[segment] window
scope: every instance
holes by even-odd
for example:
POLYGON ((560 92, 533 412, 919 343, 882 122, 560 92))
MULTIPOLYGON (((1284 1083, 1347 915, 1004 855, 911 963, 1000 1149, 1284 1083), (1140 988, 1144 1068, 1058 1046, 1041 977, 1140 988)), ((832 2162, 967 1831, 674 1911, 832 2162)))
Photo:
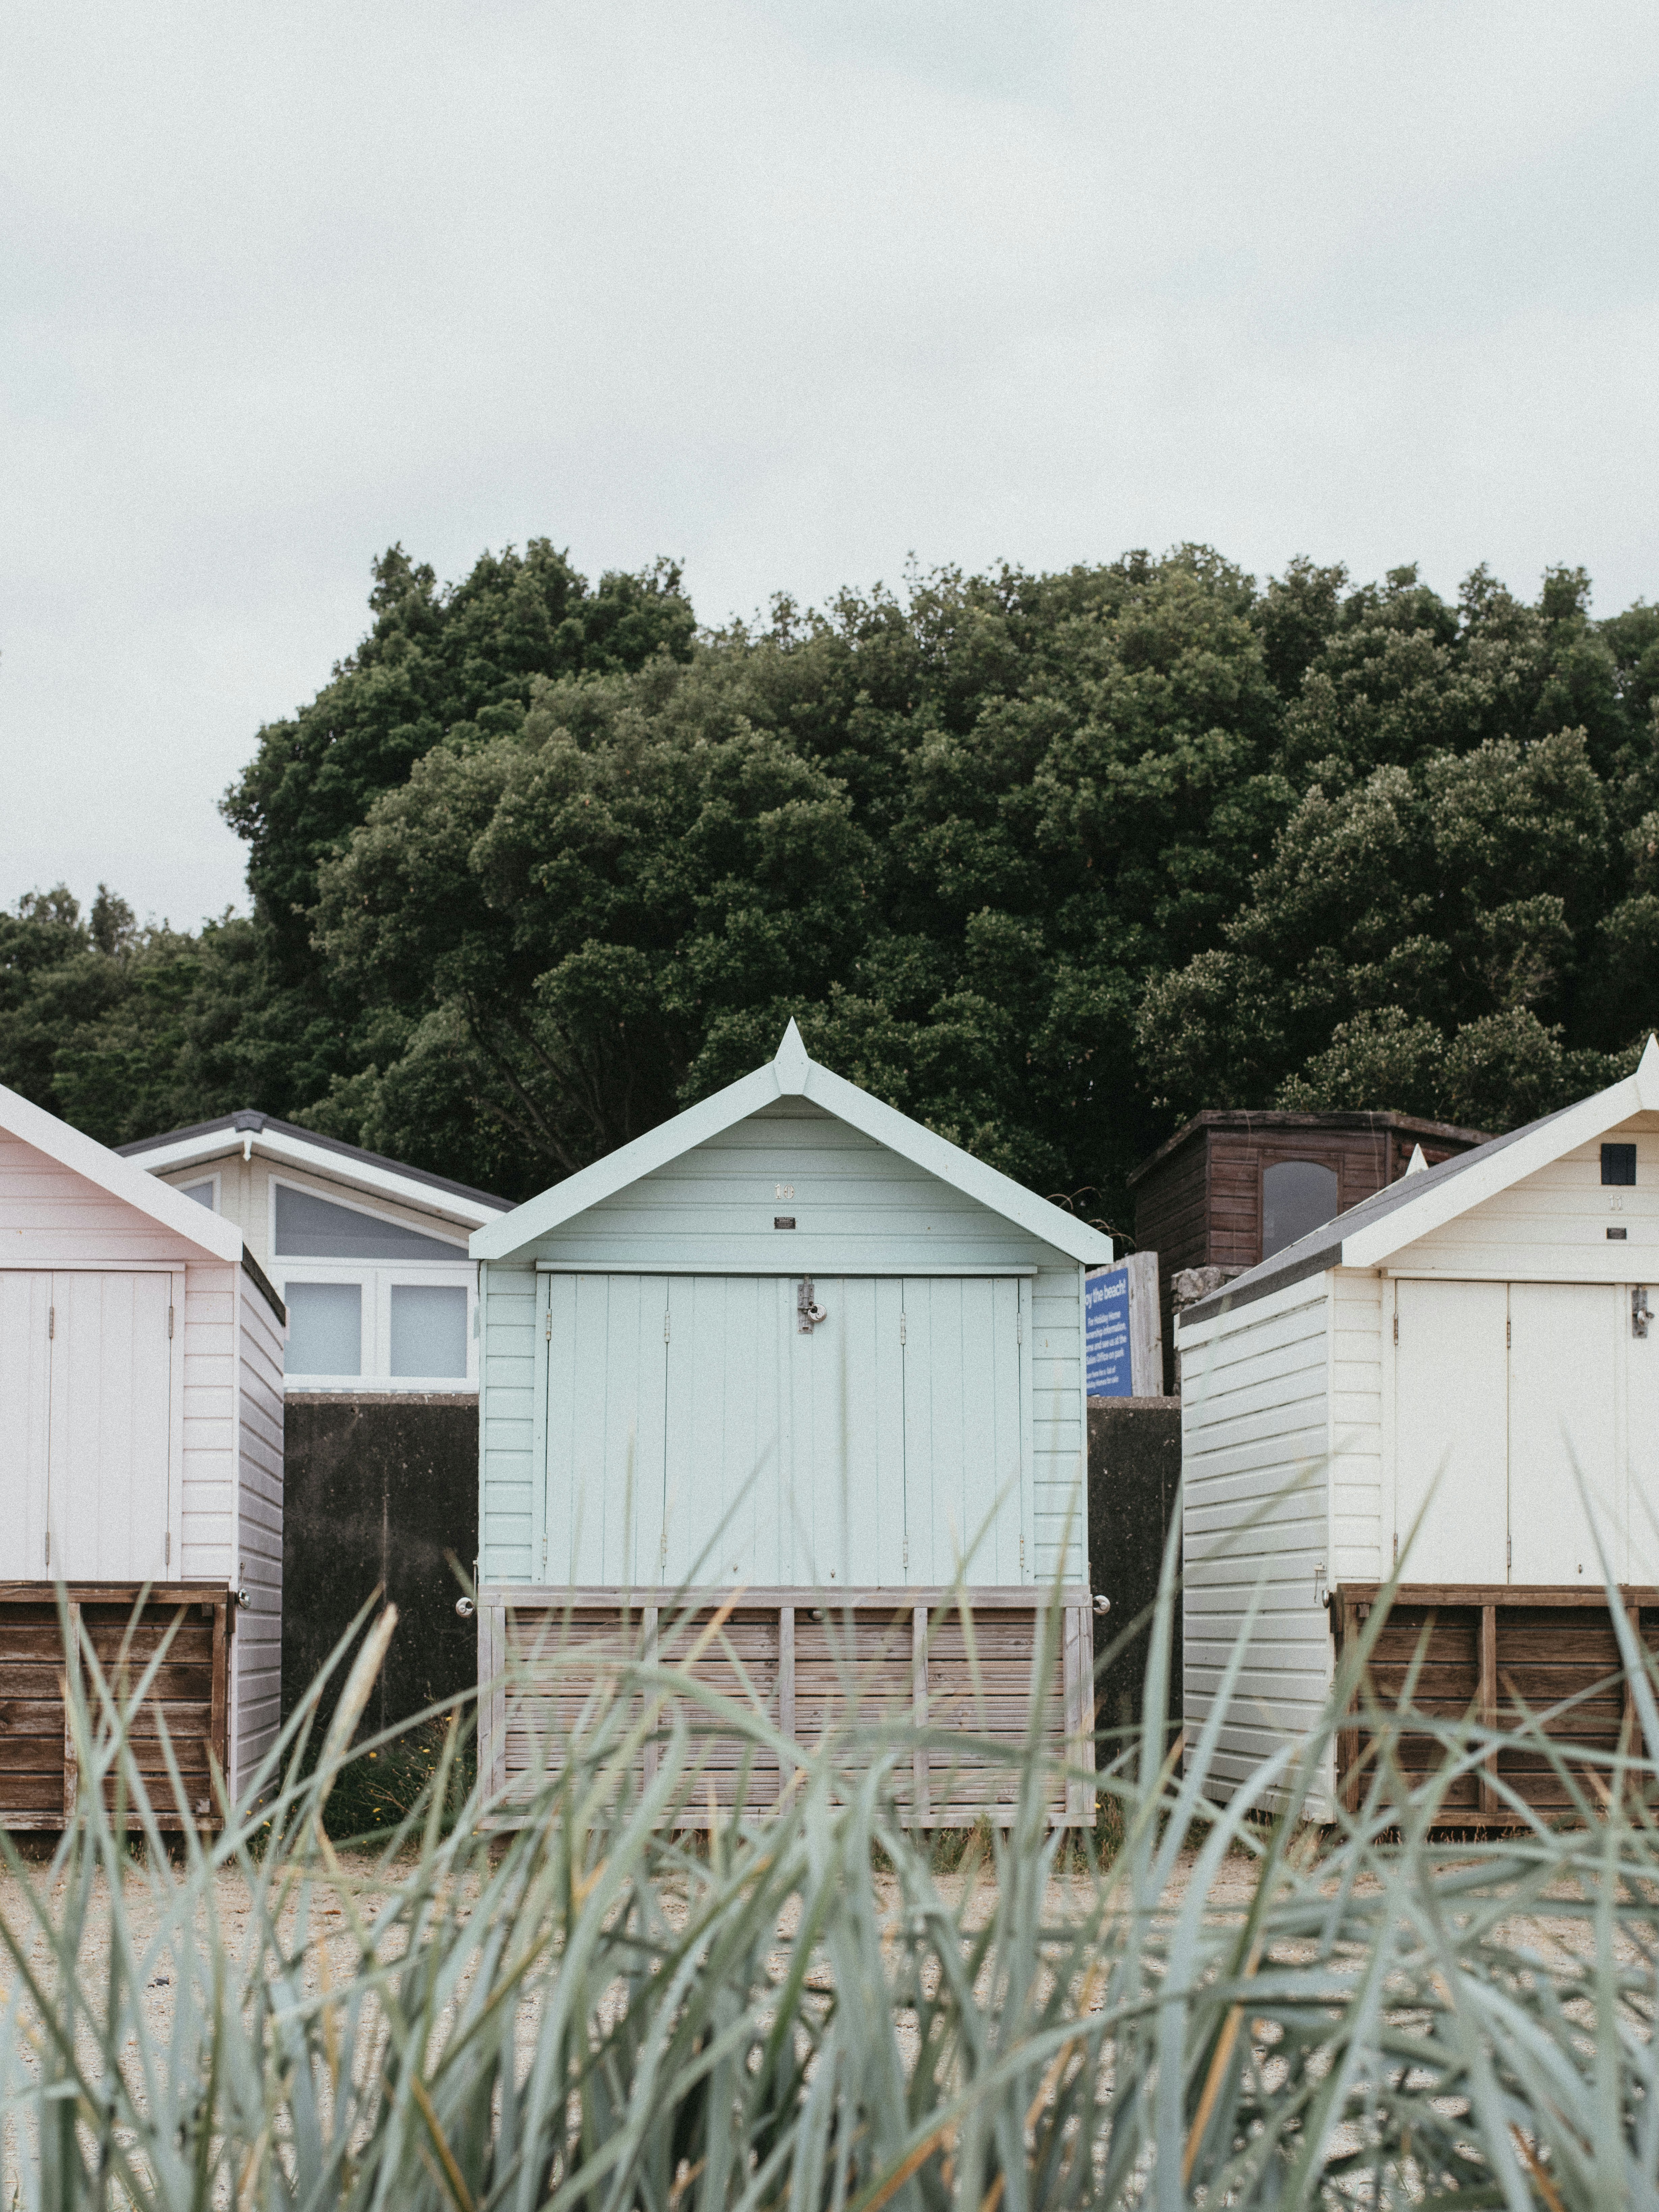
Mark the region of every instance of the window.
POLYGON ((390 1206, 355 1206, 272 1176, 270 1188, 273 1276, 291 1314, 285 1368, 291 1390, 335 1386, 354 1377, 366 1389, 467 1390, 476 1388, 475 1273, 460 1228, 453 1239, 428 1232, 420 1214, 412 1221, 394 1218, 390 1206))
POLYGON ((1601 1182, 1603 1186, 1632 1187, 1637 1182, 1637 1146, 1633 1143, 1603 1143, 1601 1147, 1601 1182))
POLYGON ((1266 1168, 1262 1180, 1262 1229, 1261 1255, 1264 1260, 1284 1249, 1333 1218, 1339 1209, 1338 1173, 1328 1166, 1309 1161, 1279 1161, 1266 1168))
POLYGON ((289 1282, 283 1288, 289 1321, 284 1364, 287 1373, 336 1377, 360 1376, 362 1370, 362 1291, 360 1284, 339 1282, 289 1282))
POLYGON ((274 1250, 278 1255, 332 1259, 394 1260, 409 1258, 452 1261, 465 1258, 465 1243, 452 1243, 379 1216, 331 1202, 308 1192, 278 1183, 275 1188, 274 1250))
POLYGON ((467 1294, 465 1289, 443 1285, 393 1284, 390 1294, 390 1347, 392 1375, 401 1377, 450 1378, 465 1376, 467 1370, 467 1294))
POLYGON ((216 1210, 216 1197, 215 1179, 209 1179, 180 1188, 182 1195, 210 1211, 216 1210))

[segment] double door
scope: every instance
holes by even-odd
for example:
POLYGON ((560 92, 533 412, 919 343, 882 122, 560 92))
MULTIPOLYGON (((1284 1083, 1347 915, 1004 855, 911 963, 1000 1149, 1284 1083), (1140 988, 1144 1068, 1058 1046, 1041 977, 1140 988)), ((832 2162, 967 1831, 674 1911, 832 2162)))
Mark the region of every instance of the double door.
POLYGON ((541 1289, 545 1354, 540 1559, 547 1581, 592 1586, 698 1583, 836 1588, 948 1583, 963 1562, 969 1580, 981 1584, 1024 1581, 1029 1494, 1025 1285, 1020 1278, 817 1278, 811 1301, 823 1317, 803 1325, 801 1277, 547 1274, 541 1289))
POLYGON ((0 1581, 163 1579, 176 1571, 174 1446, 176 1379, 181 1344, 174 1335, 175 1279, 167 1273, 0 1270, 0 1581))
POLYGON ((1632 1327, 1632 1285, 1401 1279, 1395 1286, 1395 1532, 1401 1553, 1416 1522, 1405 1568, 1410 1582, 1601 1585, 1603 1551, 1616 1580, 1653 1581, 1659 1568, 1659 1323, 1644 1337, 1632 1327))

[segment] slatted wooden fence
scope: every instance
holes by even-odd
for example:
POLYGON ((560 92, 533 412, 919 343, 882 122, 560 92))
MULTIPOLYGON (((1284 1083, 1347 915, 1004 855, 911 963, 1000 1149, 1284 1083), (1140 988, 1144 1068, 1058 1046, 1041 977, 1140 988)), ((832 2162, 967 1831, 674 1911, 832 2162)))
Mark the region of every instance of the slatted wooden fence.
MULTIPOLYGON (((1047 1679, 1033 1686, 1043 1641, 1042 1599, 1030 1588, 970 1589, 964 1618, 957 1593, 939 1589, 851 1590, 828 1602, 802 1589, 746 1590, 714 1632, 708 1632, 727 1596, 531 1586, 487 1588, 479 1594, 478 1634, 483 1767, 492 1790, 507 1796, 544 1761, 551 1765, 588 1700, 623 1662, 641 1654, 670 1666, 688 1664, 696 1681, 728 1696, 754 1699, 784 1737, 805 1748, 834 1738, 855 1769, 860 1748, 896 1721, 927 1727, 935 1741, 914 1751, 895 1778, 896 1792, 911 1825, 945 1828, 1011 1817, 1020 1784, 1016 1766, 986 1748, 987 1741, 1016 1749, 1027 1740, 1034 1695, 1040 1698, 1042 1742, 1056 1771, 1049 1812, 1055 1825, 1092 1825, 1094 1788, 1059 1771, 1092 1769, 1092 1607, 1086 1590, 1061 1591, 1060 1632, 1047 1679)), ((680 1707, 698 1737, 699 1799, 726 1813, 741 1795, 751 1811, 769 1802, 785 1782, 776 1757, 757 1759, 735 1736, 720 1735, 692 1701, 680 1707)), ((708 1811, 688 1807, 684 1825, 707 1825, 708 1811)), ((655 1747, 646 1747, 640 1778, 654 1771, 655 1747)))
MULTIPOLYGON (((210 1779, 210 1748, 223 1772, 226 1765, 230 1641, 234 1614, 227 1589, 203 1584, 152 1585, 135 1620, 140 1585, 87 1583, 67 1587, 71 1638, 82 1630, 111 1686, 136 1683, 172 1627, 172 1641, 131 1736, 136 1761, 161 1827, 216 1827, 219 1817, 210 1779), (187 1800, 181 1807, 174 1798, 162 1751, 158 1711, 164 1719, 187 1800)), ((0 1826, 11 1830, 61 1830, 74 1812, 81 1780, 64 1702, 65 1655, 54 1587, 37 1582, 0 1583, 0 1826)))
MULTIPOLYGON (((1628 1708, 1616 1635, 1604 1591, 1573 1586, 1401 1585, 1375 1646, 1370 1670, 1375 1701, 1384 1708, 1401 1697, 1420 1649, 1422 1655, 1410 1702, 1423 1715, 1455 1722, 1471 1715, 1486 1728, 1511 1728, 1525 1707, 1534 1714, 1572 1698, 1573 1706, 1545 1723, 1553 1741, 1609 1753, 1617 1749, 1628 1708)), ((1541 1750, 1518 1745, 1496 1753, 1495 1772, 1535 1811, 1546 1814, 1568 1811, 1571 1797, 1541 1750)), ((1505 1825, 1518 1818, 1500 1796, 1490 1767, 1452 1781, 1444 1796, 1447 1816, 1474 1825, 1505 1825)), ((1339 1741, 1341 1801, 1353 1809, 1370 1786, 1375 1750, 1372 1733, 1358 1707, 1339 1741)), ((1358 1633, 1382 1593, 1376 1584, 1343 1584, 1331 1595, 1339 1650, 1358 1633)), ((1659 1649, 1659 1588, 1623 1587, 1619 1595, 1627 1617, 1649 1650, 1659 1649)), ((1395 1759, 1408 1782, 1424 1780, 1444 1755, 1432 1736, 1408 1732, 1398 1740, 1395 1759)), ((1581 1784, 1592 1803, 1600 1797, 1594 1782, 1581 1784)), ((1629 1740, 1639 1750, 1639 1728, 1629 1740)))

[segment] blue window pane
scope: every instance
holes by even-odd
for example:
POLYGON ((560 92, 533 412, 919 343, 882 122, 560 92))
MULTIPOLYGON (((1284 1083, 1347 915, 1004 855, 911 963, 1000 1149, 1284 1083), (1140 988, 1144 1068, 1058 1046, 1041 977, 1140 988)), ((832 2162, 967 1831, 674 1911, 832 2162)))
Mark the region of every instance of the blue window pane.
POLYGON ((283 1294, 290 1322, 283 1365, 289 1374, 338 1376, 358 1376, 362 1370, 362 1288, 356 1284, 288 1282, 283 1294))
POLYGON ((462 1287, 393 1285, 391 1294, 391 1370, 393 1376, 456 1379, 466 1377, 467 1291, 462 1287))

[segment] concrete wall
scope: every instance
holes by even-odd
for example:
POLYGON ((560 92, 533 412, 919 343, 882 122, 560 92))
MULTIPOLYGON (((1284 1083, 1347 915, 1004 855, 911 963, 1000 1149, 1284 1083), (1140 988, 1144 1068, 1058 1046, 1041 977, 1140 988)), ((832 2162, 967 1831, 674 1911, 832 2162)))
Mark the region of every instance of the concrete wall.
POLYGON ((381 1583, 401 1616, 364 1728, 386 1726, 476 1681, 476 1631, 454 1613, 461 1589, 445 1553, 452 1551, 470 1577, 477 1547, 477 1401, 470 1396, 307 1394, 289 1398, 285 1409, 286 1468, 283 1568, 283 1711, 286 1719, 362 1601, 381 1583))
MULTIPOLYGON (((1093 1590, 1111 1600, 1111 1614, 1094 1623, 1097 1666, 1130 1626, 1156 1600, 1164 1541, 1178 1509, 1181 1467, 1181 1401, 1174 1397, 1091 1401, 1088 1404, 1088 1547, 1093 1590)), ((1097 1675, 1097 1725, 1105 1736, 1097 1755, 1103 1766, 1115 1754, 1109 1732, 1140 1720, 1150 1636, 1149 1623, 1097 1675)), ((1182 1711, 1181 1616, 1176 1604, 1169 1717, 1178 1724, 1182 1711)))

